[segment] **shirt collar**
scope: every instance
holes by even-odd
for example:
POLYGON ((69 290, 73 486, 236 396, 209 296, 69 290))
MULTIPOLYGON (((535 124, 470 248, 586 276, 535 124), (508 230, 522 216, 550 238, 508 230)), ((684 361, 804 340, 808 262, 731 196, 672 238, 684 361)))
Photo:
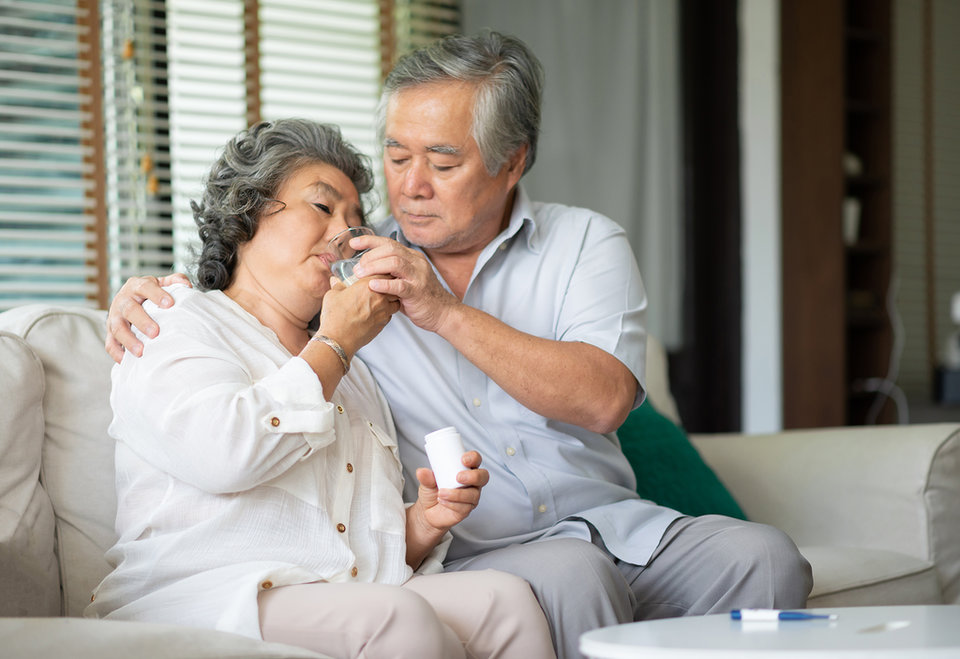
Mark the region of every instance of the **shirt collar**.
POLYGON ((495 242, 507 240, 522 232, 526 233, 526 241, 527 247, 531 252, 539 253, 540 247, 540 238, 535 217, 533 205, 523 186, 517 184, 517 191, 510 219, 507 228, 496 238, 495 242))
MULTIPOLYGON (((533 205, 523 186, 517 184, 516 194, 508 226, 494 238, 492 242, 485 248, 484 253, 490 253, 504 243, 522 232, 526 233, 526 245, 531 252, 538 253, 540 248, 540 241, 537 229, 533 205)), ((389 236, 407 247, 414 247, 403 234, 395 218, 391 215, 385 221, 378 233, 389 236)))

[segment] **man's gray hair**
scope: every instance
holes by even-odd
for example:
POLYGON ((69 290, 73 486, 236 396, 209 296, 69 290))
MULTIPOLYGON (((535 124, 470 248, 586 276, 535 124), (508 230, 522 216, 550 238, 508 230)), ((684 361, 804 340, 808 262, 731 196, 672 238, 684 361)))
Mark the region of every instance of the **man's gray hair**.
POLYGON ((535 161, 540 124, 543 81, 543 67, 529 48, 519 39, 491 31, 486 31, 475 36, 451 35, 403 56, 386 78, 377 111, 377 124, 381 146, 384 142, 387 105, 392 97, 402 90, 427 83, 458 81, 475 85, 477 90, 473 115, 472 135, 477 143, 486 168, 494 176, 523 144, 528 146, 523 172, 527 172, 535 161))

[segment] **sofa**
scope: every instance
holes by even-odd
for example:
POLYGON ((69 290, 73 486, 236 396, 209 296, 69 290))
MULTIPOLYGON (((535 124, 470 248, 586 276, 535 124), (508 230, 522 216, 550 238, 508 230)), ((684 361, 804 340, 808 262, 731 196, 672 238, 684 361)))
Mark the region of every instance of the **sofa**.
MULTIPOLYGON (((0 640, 3 657, 321 657, 317 653, 216 631, 127 622, 81 619, 92 589, 110 569, 102 554, 114 542, 113 444, 106 431, 111 415, 108 399, 112 361, 104 351, 105 311, 29 304, 0 314, 0 456, 0 640)), ((814 587, 809 606, 848 606, 890 604, 960 603, 960 424, 809 429, 759 435, 692 435, 689 441, 751 520, 777 525, 792 537, 813 566, 814 587)), ((663 415, 682 427, 670 390, 664 348, 654 338, 649 339, 647 373, 649 399, 663 415)))

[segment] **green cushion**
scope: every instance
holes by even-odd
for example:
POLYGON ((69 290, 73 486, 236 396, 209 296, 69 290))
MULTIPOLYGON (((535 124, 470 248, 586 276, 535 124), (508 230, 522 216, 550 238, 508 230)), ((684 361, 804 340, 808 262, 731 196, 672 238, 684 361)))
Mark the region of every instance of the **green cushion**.
POLYGON ((658 412, 646 399, 643 404, 631 413, 617 433, 624 453, 630 462, 637 479, 637 492, 641 497, 689 515, 718 514, 746 520, 744 512, 710 467, 705 463, 682 429, 658 412))

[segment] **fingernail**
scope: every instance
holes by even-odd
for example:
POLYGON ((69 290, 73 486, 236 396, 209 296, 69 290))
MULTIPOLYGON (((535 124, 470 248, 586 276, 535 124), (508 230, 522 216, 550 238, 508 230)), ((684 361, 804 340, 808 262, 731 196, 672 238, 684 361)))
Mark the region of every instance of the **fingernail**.
POLYGON ((168 296, 164 296, 161 300, 160 306, 166 308, 170 307, 173 303, 173 299, 168 296))
POLYGON ((354 267, 354 273, 358 278, 362 278, 366 276, 365 269, 359 264, 354 267))

